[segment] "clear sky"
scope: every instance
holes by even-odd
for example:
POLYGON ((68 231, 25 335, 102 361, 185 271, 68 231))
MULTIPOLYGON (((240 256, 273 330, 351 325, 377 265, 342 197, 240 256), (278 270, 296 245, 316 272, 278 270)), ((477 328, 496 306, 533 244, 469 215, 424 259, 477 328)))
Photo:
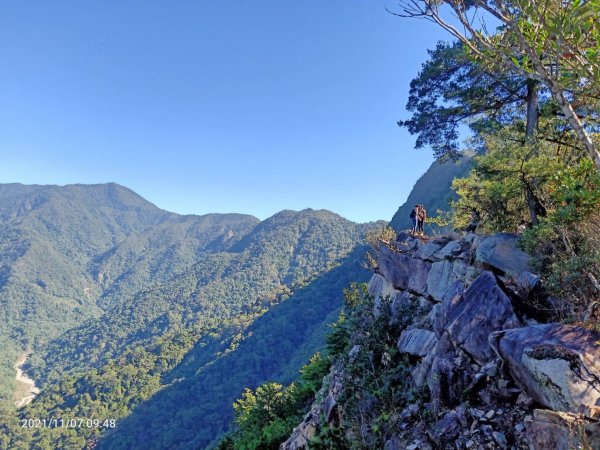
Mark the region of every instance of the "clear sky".
POLYGON ((0 182, 41 184, 97 183, 113 181, 130 188, 162 208, 179 213, 239 212, 252 214, 263 219, 282 209, 327 208, 355 221, 389 220, 433 159, 430 151, 413 150, 414 138, 395 124, 409 115, 404 111, 410 83, 427 57, 426 50, 448 36, 429 22, 396 18, 384 10, 396 4, 366 0, 328 0, 60 1, 1 2, 0 7, 0 182))

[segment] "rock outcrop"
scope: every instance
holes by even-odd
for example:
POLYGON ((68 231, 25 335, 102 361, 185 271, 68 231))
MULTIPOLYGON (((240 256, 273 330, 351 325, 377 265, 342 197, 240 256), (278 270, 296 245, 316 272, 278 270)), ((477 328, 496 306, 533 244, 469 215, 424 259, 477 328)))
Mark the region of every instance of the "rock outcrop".
MULTIPOLYGON (((316 431, 321 425, 321 417, 323 417, 327 423, 332 423, 335 419, 333 415, 335 407, 337 403, 336 399, 344 385, 339 381, 340 375, 336 368, 332 368, 330 374, 324 378, 324 387, 317 393, 315 402, 313 402, 309 411, 305 416, 303 422, 293 429, 291 436, 280 446, 280 450, 300 450, 308 448, 308 443, 315 435, 316 431)), ((361 348, 353 348, 351 352, 358 352, 361 348)))
MULTIPOLYGON (((419 294, 424 294, 427 290, 427 283, 428 277, 432 264, 424 260, 413 258, 406 254, 391 249, 387 247, 382 247, 379 261, 380 272, 383 277, 397 289, 410 291, 419 294)), ((415 239, 410 238, 410 242, 419 242, 415 239)))
MULTIPOLYGON (((460 239, 438 238, 424 242, 401 232, 396 242, 381 246, 374 274, 367 290, 375 299, 375 309, 389 296, 391 305, 389 323, 392 331, 400 322, 406 325, 397 331, 397 350, 410 360, 410 382, 415 389, 425 390, 425 397, 416 403, 405 405, 397 420, 393 433, 387 435, 383 448, 390 450, 406 448, 525 449, 600 448, 600 432, 597 420, 600 412, 600 334, 581 328, 558 324, 538 324, 525 306, 532 292, 540 292, 540 278, 532 272, 528 256, 517 247, 517 236, 506 234, 487 236, 467 235, 460 239), (412 317, 402 317, 410 309, 412 317)), ((332 370, 331 378, 303 423, 294 430, 294 435, 280 448, 285 450, 300 449, 321 424, 317 418, 336 425, 344 414, 344 387, 348 380, 341 365, 332 370)), ((350 351, 347 360, 353 360, 362 349, 359 341, 350 351)), ((372 433, 367 423, 361 432, 365 437, 372 433)), ((378 416, 371 411, 365 417, 378 416)), ((378 407, 372 402, 370 409, 378 407)))
POLYGON ((479 275, 462 296, 453 297, 453 301, 448 304, 444 304, 446 320, 444 327, 448 333, 452 342, 455 346, 464 349, 477 363, 484 364, 489 361, 495 356, 493 350, 488 343, 488 337, 493 331, 504 330, 519 327, 523 325, 516 315, 509 295, 495 275, 487 271, 479 275))

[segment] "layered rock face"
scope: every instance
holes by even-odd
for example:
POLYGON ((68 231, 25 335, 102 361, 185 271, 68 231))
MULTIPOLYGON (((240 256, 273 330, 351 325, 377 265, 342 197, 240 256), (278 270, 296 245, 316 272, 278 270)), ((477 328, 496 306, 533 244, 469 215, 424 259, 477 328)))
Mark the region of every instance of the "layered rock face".
MULTIPOLYGON (((411 359, 411 384, 428 392, 425 403, 404 405, 397 432, 385 441, 385 450, 427 448, 518 448, 541 449, 600 448, 600 334, 582 328, 559 324, 539 324, 532 315, 527 300, 534 292, 542 295, 539 279, 531 270, 528 256, 517 247, 518 236, 507 234, 487 236, 468 235, 456 240, 444 237, 425 242, 402 233, 395 242, 381 246, 374 275, 369 284, 369 292, 375 299, 375 309, 379 299, 390 296, 391 306, 390 324, 396 320, 406 304, 420 305, 398 336, 397 349, 411 359), (428 410, 428 421, 416 411, 428 410)), ((287 450, 306 448, 306 443, 322 424, 331 421, 344 390, 344 368, 334 366, 321 393, 304 421, 280 449, 287 450)), ((359 352, 361 348, 353 348, 348 356, 359 352)))

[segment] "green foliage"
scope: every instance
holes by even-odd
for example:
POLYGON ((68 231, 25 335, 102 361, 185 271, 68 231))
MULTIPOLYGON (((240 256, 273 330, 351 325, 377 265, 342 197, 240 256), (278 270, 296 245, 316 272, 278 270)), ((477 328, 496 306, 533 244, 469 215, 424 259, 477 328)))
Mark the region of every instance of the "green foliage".
POLYGON ((598 212, 600 207, 600 177, 591 161, 583 160, 575 166, 566 168, 556 173, 549 182, 550 213, 538 226, 526 232, 523 241, 523 247, 535 256, 538 263, 538 267, 545 279, 547 288, 555 295, 567 301, 555 302, 552 306, 557 317, 567 321, 591 321, 585 325, 598 326, 598 320, 590 316, 589 308, 598 298, 600 288, 597 281, 600 277, 600 216, 598 212))
POLYGON ((410 133, 417 135, 415 148, 431 147, 436 158, 459 156, 459 126, 466 123, 475 133, 494 131, 510 123, 513 116, 515 105, 523 102, 527 94, 525 79, 486 70, 470 58, 462 44, 458 43, 450 44, 439 42, 434 50, 429 51, 430 58, 424 63, 418 76, 411 81, 409 96, 406 109, 413 114, 409 120, 397 122, 401 126, 406 127, 410 133))
MULTIPOLYGON (((600 62, 598 48, 600 41, 600 22, 596 19, 600 9, 599 1, 540 2, 536 1, 448 3, 454 14, 450 23, 444 18, 449 9, 439 8, 439 2, 425 0, 417 2, 401 2, 405 16, 426 16, 451 33, 459 42, 452 45, 439 44, 412 83, 408 108, 412 113, 412 119, 399 123, 418 135, 416 147, 431 146, 437 157, 458 153, 458 124, 468 124, 474 133, 475 143, 486 153, 477 157, 470 175, 454 181, 453 186, 459 198, 452 203, 454 226, 459 229, 471 229, 477 225, 480 232, 521 231, 528 221, 534 227, 525 234, 524 245, 533 255, 550 291, 566 299, 558 303, 558 316, 565 320, 588 320, 598 299, 598 211, 597 186, 593 179, 600 169, 597 134, 599 123, 600 62), (472 27, 482 10, 500 20, 500 28, 472 27), (585 159, 593 163, 585 166, 585 159)), ((409 203, 423 203, 419 198, 409 203)))
POLYGON ((235 450, 235 443, 234 439, 230 436, 228 435, 223 438, 218 444, 215 448, 215 450, 235 450))
POLYGON ((366 255, 368 265, 374 269, 377 265, 377 256, 379 253, 382 245, 387 245, 391 242, 396 239, 397 233, 393 228, 388 226, 380 229, 375 229, 368 233, 367 234, 365 240, 370 247, 370 251, 366 255))
MULTIPOLYGON (((493 2, 474 0, 466 3, 446 2, 450 7, 451 19, 444 18, 448 9, 439 7, 439 0, 400 1, 405 16, 426 17, 437 23, 456 38, 466 49, 470 58, 488 73, 496 75, 498 79, 514 76, 522 77, 542 84, 563 113, 563 122, 573 129, 581 146, 600 172, 600 154, 588 131, 597 119, 597 115, 578 110, 580 99, 597 99, 600 86, 600 66, 597 50, 600 44, 600 27, 597 17, 600 7, 598 0, 578 1, 497 0, 493 2), (473 24, 484 22, 486 13, 499 21, 499 26, 490 28, 473 24)), ((484 97, 492 97, 492 92, 484 92, 484 97)))
POLYGON ((321 388, 323 378, 329 370, 329 360, 318 353, 311 357, 310 362, 301 369, 299 380, 285 387, 275 382, 268 382, 258 387, 255 391, 246 388, 241 397, 234 402, 236 430, 222 440, 217 448, 229 448, 237 450, 278 449, 280 444, 288 438, 293 428, 300 422, 316 392, 321 388))
POLYGON ((323 378, 329 370, 330 364, 329 358, 324 357, 319 353, 317 353, 311 357, 308 364, 304 366, 300 371, 301 375, 299 386, 299 393, 302 398, 312 398, 318 391, 321 387, 323 378))
POLYGON ((388 226, 377 230, 373 230, 367 233, 365 239, 366 242, 373 247, 378 247, 380 242, 381 241, 390 243, 389 242, 395 239, 397 232, 392 228, 388 226))
POLYGON ((0 341, 4 351, 0 360, 0 397, 9 400, 4 406, 11 407, 14 372, 13 367, 19 352, 33 350, 30 365, 40 366, 39 350, 67 330, 104 314, 98 304, 108 309, 117 302, 127 300, 136 292, 153 283, 165 281, 195 261, 200 253, 213 250, 218 245, 231 245, 259 222, 251 216, 236 215, 180 216, 160 210, 131 191, 116 184, 56 186, 29 186, 6 184, 0 186, 0 294, 9 301, 0 304, 3 324, 0 341))
POLYGON ((233 404, 236 415, 235 421, 240 429, 234 441, 234 448, 242 450, 269 449, 276 450, 289 434, 299 419, 294 413, 298 399, 298 388, 293 384, 284 389, 279 383, 267 383, 258 387, 255 392, 249 389, 245 390, 242 397, 233 404))
POLYGON ((327 324, 335 320, 342 302, 341 289, 352 279, 365 279, 369 276, 360 263, 365 248, 357 248, 341 265, 322 275, 305 287, 297 290, 286 300, 274 306, 267 312, 237 331, 233 330, 229 333, 215 333, 213 337, 206 336, 200 339, 186 355, 182 362, 163 378, 166 385, 148 401, 141 404, 125 419, 120 422, 119 429, 105 437, 100 443, 100 448, 114 449, 141 446, 148 448, 206 448, 213 439, 228 429, 233 419, 231 405, 245 387, 254 388, 269 379, 284 385, 296 378, 298 370, 314 352, 323 349, 327 324), (146 430, 143 436, 138 435, 141 428, 146 430), (198 423, 211 425, 198 428, 198 423), (230 343, 235 343, 235 349, 231 349, 230 343), (176 434, 170 430, 179 430, 176 434))
POLYGON ((379 299, 377 303, 367 292, 366 285, 353 283, 345 292, 347 318, 343 321, 348 341, 343 352, 336 353, 335 364, 339 373, 344 373, 344 388, 338 402, 338 407, 344 413, 340 415, 342 422, 322 424, 316 436, 309 444, 310 449, 382 449, 386 441, 395 431, 399 412, 407 403, 415 401, 420 394, 410 385, 409 366, 406 356, 399 353, 397 347, 397 338, 417 310, 417 305, 409 302, 393 313, 389 297, 379 299), (352 349, 353 357, 349 356, 349 349, 352 349), (346 436, 354 436, 349 441, 346 436))
POLYGON ((441 229, 445 229, 450 225, 452 220, 452 216, 451 212, 438 209, 435 216, 428 216, 426 222, 430 224, 434 224, 441 229))
POLYGON ((528 220, 529 216, 527 197, 528 190, 543 205, 546 216, 542 217, 538 226, 532 227, 525 232, 522 245, 532 255, 549 291, 563 300, 555 300, 549 307, 556 320, 581 322, 589 319, 588 309, 598 298, 597 281, 600 277, 600 226, 598 216, 598 209, 600 205, 600 180, 594 164, 575 147, 560 148, 555 144, 540 141, 535 145, 527 145, 520 142, 511 130, 504 130, 498 134, 487 138, 488 152, 475 158, 475 165, 469 177, 455 180, 453 186, 460 198, 453 203, 455 228, 466 228, 475 214, 481 221, 479 231, 488 232, 506 231, 516 232, 519 224, 528 220))
POLYGON ((308 444, 308 450, 348 450, 349 446, 348 442, 344 434, 345 430, 341 427, 333 426, 326 424, 321 424, 318 434, 313 437, 308 444))
POLYGON ((359 307, 370 304, 372 302, 372 298, 368 294, 368 287, 366 283, 357 283, 353 282, 349 287, 344 289, 344 304, 347 309, 351 311, 355 311, 359 307))
POLYGON ((327 336, 327 348, 330 355, 335 358, 347 350, 350 340, 350 335, 349 326, 345 312, 342 310, 337 321, 331 325, 331 330, 327 336))
POLYGON ((512 129, 506 129, 486 139, 488 152, 474 158, 474 166, 469 177, 454 180, 453 187, 459 196, 458 200, 452 203, 454 214, 453 220, 455 228, 465 229, 473 219, 473 214, 478 215, 482 222, 481 232, 515 231, 522 220, 529 220, 527 197, 528 188, 542 203, 546 204, 548 199, 548 184, 555 173, 566 166, 564 158, 557 154, 555 146, 541 142, 536 145, 526 145, 512 129))
MULTIPOLYGON (((553 74, 562 85, 568 88, 587 90, 583 95, 594 95, 590 88, 597 91, 600 80, 600 56, 598 52, 598 46, 600 42, 600 27, 597 19, 600 12, 600 4, 597 0, 585 1, 580 0, 560 2, 544 3, 536 1, 517 0, 514 5, 522 12, 516 23, 518 28, 526 41, 535 51, 539 55, 543 55, 558 66, 553 74)), ((531 72, 540 70, 536 65, 526 61, 515 62, 518 67, 531 72)))
POLYGON ((550 195, 554 208, 554 212, 548 219, 556 223, 571 224, 578 222, 597 212, 600 201, 600 176, 595 170, 593 163, 587 160, 582 160, 577 165, 557 171, 550 181, 549 186, 550 195))

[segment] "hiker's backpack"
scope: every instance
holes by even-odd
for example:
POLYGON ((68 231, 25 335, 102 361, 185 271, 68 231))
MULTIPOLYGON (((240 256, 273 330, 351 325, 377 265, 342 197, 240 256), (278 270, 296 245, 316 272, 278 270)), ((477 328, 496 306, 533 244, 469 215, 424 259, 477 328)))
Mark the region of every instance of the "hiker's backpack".
POLYGON ((410 214, 410 218, 413 219, 416 217, 416 213, 415 209, 412 209, 411 213, 410 214))

